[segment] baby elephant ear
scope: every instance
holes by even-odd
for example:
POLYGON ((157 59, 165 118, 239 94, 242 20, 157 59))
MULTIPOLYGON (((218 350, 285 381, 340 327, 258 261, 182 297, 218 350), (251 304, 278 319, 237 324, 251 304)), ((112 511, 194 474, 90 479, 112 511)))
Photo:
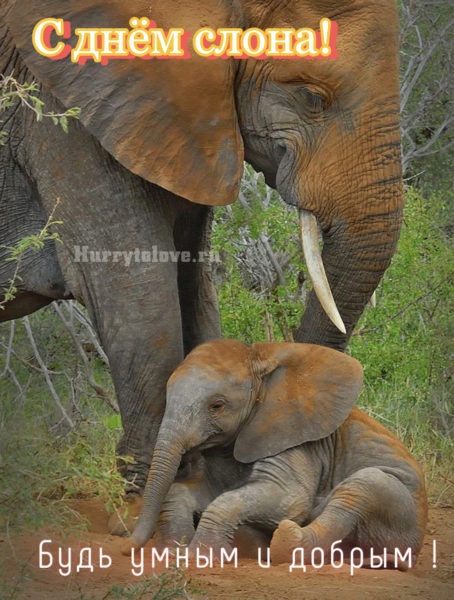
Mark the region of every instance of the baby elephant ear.
POLYGON ((254 383, 258 392, 257 401, 250 418, 242 428, 237 438, 234 451, 235 459, 245 463, 272 456, 303 443, 321 439, 333 433, 346 419, 356 401, 362 387, 362 368, 359 362, 345 354, 328 348, 309 344, 269 343, 252 345, 250 366, 254 383))

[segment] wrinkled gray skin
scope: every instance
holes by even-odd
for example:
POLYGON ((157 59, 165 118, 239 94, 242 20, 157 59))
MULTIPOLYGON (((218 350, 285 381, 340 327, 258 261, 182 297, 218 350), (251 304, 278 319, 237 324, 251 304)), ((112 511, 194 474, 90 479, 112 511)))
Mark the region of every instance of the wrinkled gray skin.
POLYGON ((173 374, 168 384, 167 405, 151 466, 140 517, 130 545, 142 546, 157 527, 156 544, 171 546, 184 540, 193 554, 197 547, 212 547, 216 553, 222 548, 230 549, 234 533, 240 525, 249 525, 271 534, 279 525, 271 544, 272 561, 279 562, 290 560, 293 548, 303 546, 307 552, 318 546, 328 553, 332 543, 340 539, 346 549, 358 546, 365 550, 375 549, 376 555, 411 548, 413 560, 421 547, 426 520, 426 496, 421 469, 401 443, 381 425, 353 406, 361 388, 362 372, 358 362, 333 350, 306 344, 256 344, 250 347, 231 340, 219 340, 202 345, 193 351, 173 374), (182 452, 201 451, 201 464, 188 479, 172 484, 182 452), (195 531, 194 515, 202 515, 195 531))
POLYGON ((208 250, 212 206, 229 204, 237 198, 244 157, 276 187, 286 203, 313 214, 320 225, 324 239, 323 260, 334 298, 348 332, 345 336, 331 322, 312 293, 295 340, 342 349, 395 251, 401 219, 402 195, 398 109, 397 20, 395 0, 294 0, 290 2, 253 0, 158 3, 117 0, 2 0, 0 7, 0 73, 13 76, 21 83, 37 80, 46 111, 60 113, 67 107, 81 107, 80 121, 70 120, 68 136, 47 118, 38 123, 31 111, 16 103, 0 115, 7 142, 0 150, 0 288, 7 287, 15 269, 4 246, 13 246, 25 236, 39 232, 54 209, 62 244, 46 243, 43 251, 27 255, 20 263, 17 298, 0 313, 0 320, 15 319, 60 298, 75 298, 86 306, 110 362, 124 433, 117 452, 136 459, 122 468, 133 489, 142 490, 165 405, 165 381, 187 353, 199 343, 220 336, 218 309, 208 262, 112 262, 78 262, 76 247, 102 251, 190 251, 191 259, 208 250), (38 21, 50 16, 70 22, 74 49, 76 27, 127 27, 131 16, 148 16, 165 30, 179 26, 192 33, 204 24, 213 27, 280 27, 284 24, 317 28, 321 17, 332 17, 338 24, 336 60, 208 60, 193 55, 189 60, 112 60, 105 66, 88 59, 84 65, 73 64, 69 58, 54 61, 38 54, 31 43, 33 29, 38 21))

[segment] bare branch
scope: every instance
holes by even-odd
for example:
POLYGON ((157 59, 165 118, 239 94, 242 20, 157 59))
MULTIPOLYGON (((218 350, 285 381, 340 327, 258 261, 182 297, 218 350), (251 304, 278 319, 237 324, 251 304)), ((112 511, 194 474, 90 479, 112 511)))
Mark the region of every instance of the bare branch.
MULTIPOLYGON (((401 49, 401 128, 403 147, 403 169, 405 174, 412 161, 448 153, 454 143, 453 117, 454 81, 452 74, 452 66, 454 59, 454 44, 451 32, 454 27, 454 16, 452 3, 439 0, 432 2, 425 0, 402 0, 401 49)), ((422 164, 418 163, 419 171, 422 164)))
POLYGON ((277 277, 277 285, 285 285, 285 279, 282 268, 277 258, 270 245, 267 237, 262 233, 259 238, 264 247, 272 265, 274 267, 277 277))
POLYGON ((90 340, 93 344, 95 348, 97 353, 105 365, 109 368, 109 361, 107 356, 99 341, 96 333, 89 319, 77 304, 76 302, 72 301, 62 301, 62 304, 71 306, 72 315, 76 318, 77 321, 83 325, 85 329, 89 336, 90 340))
POLYGON ((74 330, 71 317, 72 317, 73 304, 66 304, 70 311, 70 318, 66 319, 62 310, 58 303, 53 303, 53 309, 60 318, 64 326, 72 340, 75 348, 82 362, 87 381, 99 397, 105 401, 111 409, 118 413, 119 409, 115 400, 111 398, 108 392, 99 384, 95 380, 90 364, 90 362, 83 348, 81 343, 74 330))
POLYGON ((51 379, 49 371, 42 358, 36 344, 28 317, 27 316, 22 319, 23 323, 36 359, 41 368, 44 377, 51 394, 54 400, 71 429, 75 429, 75 425, 74 423, 62 404, 51 379))
POLYGON ((438 32, 434 40, 432 40, 430 44, 426 45, 422 42, 420 31, 417 25, 415 27, 420 43, 420 53, 416 56, 412 56, 412 67, 401 87, 401 99, 400 103, 401 107, 401 111, 404 111, 407 105, 408 101, 426 66, 436 50, 444 40, 445 35, 454 27, 454 19, 452 19, 438 32), (413 72, 410 77, 411 70, 413 72))
POLYGON ((375 333, 381 330, 387 324, 395 320, 400 317, 411 307, 420 303, 424 298, 432 296, 436 290, 443 286, 446 282, 444 279, 437 284, 433 286, 426 292, 411 302, 407 304, 400 310, 396 313, 378 325, 372 328, 366 328, 358 330, 353 332, 352 337, 359 336, 375 333))
POLYGON ((13 348, 13 344, 15 333, 15 322, 13 319, 10 323, 10 331, 9 340, 7 346, 3 345, 6 349, 5 361, 5 365, 3 370, 0 374, 0 378, 7 376, 11 378, 18 390, 21 398, 25 397, 24 396, 24 391, 15 374, 11 366, 11 357, 14 353, 13 348))

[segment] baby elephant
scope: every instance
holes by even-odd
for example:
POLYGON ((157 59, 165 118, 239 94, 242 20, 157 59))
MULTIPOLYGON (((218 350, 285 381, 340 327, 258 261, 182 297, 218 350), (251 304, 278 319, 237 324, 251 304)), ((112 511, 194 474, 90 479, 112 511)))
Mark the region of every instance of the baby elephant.
POLYGON ((234 340, 219 340, 203 344, 192 351, 170 377, 167 389, 167 403, 145 490, 141 514, 125 551, 143 546, 155 531, 161 544, 185 541, 194 554, 199 546, 212 547, 215 552, 230 548, 236 529, 243 524, 274 534, 271 544, 272 562, 289 562, 294 548, 302 547, 307 557, 315 547, 321 548, 327 558, 333 543, 342 539, 343 552, 358 546, 364 551, 364 556, 394 554, 396 548, 403 555, 410 548, 413 560, 421 548, 426 522, 427 507, 423 475, 419 466, 401 443, 385 428, 354 406, 362 385, 362 368, 356 360, 335 350, 308 344, 278 343, 260 343, 249 346, 234 340), (193 450, 203 463, 187 481, 174 482, 183 455, 193 450), (195 531, 194 516, 201 516, 195 531))

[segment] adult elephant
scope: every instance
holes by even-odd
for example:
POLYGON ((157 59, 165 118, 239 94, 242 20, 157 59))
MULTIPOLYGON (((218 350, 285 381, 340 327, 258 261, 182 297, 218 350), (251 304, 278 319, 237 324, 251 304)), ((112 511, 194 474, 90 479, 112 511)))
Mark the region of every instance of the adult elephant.
MULTIPOLYGON (((344 349, 354 326, 392 257, 398 236, 402 205, 398 102, 397 14, 392 0, 208 1, 158 3, 88 0, 34 0, 27 2, 3 0, 0 10, 0 70, 23 82, 36 78, 47 111, 81 106, 81 120, 69 124, 69 136, 46 119, 36 123, 32 114, 20 106, 11 106, 2 117, 8 141, 1 149, 1 232, 6 246, 41 228, 59 200, 54 216, 64 221, 59 230, 63 244, 48 243, 41 253, 25 257, 20 265, 18 295, 0 315, 2 319, 19 317, 57 298, 74 297, 85 304, 109 358, 125 431, 118 452, 135 457, 135 462, 123 468, 129 481, 142 489, 164 407, 166 379, 187 352, 200 342, 220 336, 216 299, 207 263, 198 260, 199 252, 208 249, 211 206, 227 204, 236 200, 244 158, 264 174, 268 183, 277 189, 286 203, 299 207, 312 276, 320 292, 311 295, 295 340, 344 349), (70 22, 72 35, 78 27, 128 27, 131 16, 148 17, 165 30, 176 26, 192 33, 202 27, 319 27, 320 18, 329 17, 338 24, 337 56, 334 60, 208 59, 194 55, 185 60, 111 60, 105 66, 88 59, 83 65, 39 55, 32 45, 32 30, 39 20, 49 16, 70 22), (136 249, 166 252, 190 251, 190 262, 122 260, 91 261, 85 250, 132 251, 136 249), (323 265, 337 308, 330 300, 319 258, 317 221, 323 233, 323 265)), ((2 263, 1 280, 8 282, 13 266, 2 263)), ((53 48, 59 38, 53 35, 44 41, 53 48)))

